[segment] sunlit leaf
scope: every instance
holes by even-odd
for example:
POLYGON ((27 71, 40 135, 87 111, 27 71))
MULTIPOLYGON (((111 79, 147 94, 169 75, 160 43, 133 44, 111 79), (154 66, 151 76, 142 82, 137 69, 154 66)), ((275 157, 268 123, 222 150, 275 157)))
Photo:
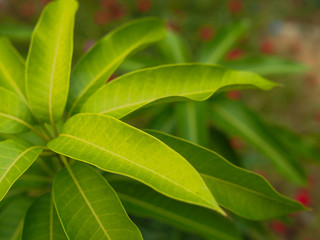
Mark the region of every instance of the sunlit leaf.
POLYGON ((253 86, 266 90, 270 89, 278 84, 276 84, 264 79, 257 75, 247 72, 242 72, 232 71, 222 67, 214 65, 198 64, 183 64, 179 65, 169 65, 156 67, 133 72, 122 76, 107 84, 101 88, 94 94, 93 94, 83 106, 81 112, 93 112, 111 115, 117 118, 120 118, 148 104, 157 100, 172 97, 176 99, 186 98, 198 101, 206 100, 213 94, 220 89, 224 87, 229 87, 240 86, 244 87, 253 86))
POLYGON ((26 67, 26 85, 27 97, 34 112, 40 120, 52 123, 60 118, 64 110, 67 98, 69 87, 69 80, 73 47, 73 37, 74 17, 78 3, 74 0, 59 0, 50 3, 44 10, 32 35, 31 43, 28 55, 26 67))
POLYGON ((104 178, 94 169, 84 164, 77 163, 67 169, 63 169, 56 177, 54 182, 53 189, 54 202, 60 219, 67 235, 69 239, 78 240, 88 239, 97 240, 106 239, 110 240, 117 239, 142 239, 141 235, 138 229, 132 222, 127 215, 118 197, 114 191, 104 178))
POLYGON ((212 193, 216 198, 218 203, 222 206, 243 217, 256 220, 260 220, 272 218, 288 214, 295 211, 305 210, 300 203, 289 199, 275 191, 269 183, 264 178, 259 175, 244 169, 242 169, 228 162, 219 155, 212 151, 178 138, 156 131, 147 131, 171 147, 187 159, 196 169, 201 175, 212 193))
POLYGON ((78 63, 72 73, 68 105, 71 114, 73 112, 78 112, 82 104, 99 88, 106 82, 111 75, 127 56, 140 49, 152 43, 161 39, 165 36, 165 30, 163 21, 152 18, 144 18, 146 19, 135 20, 115 30, 100 40, 78 63))
POLYGON ((0 150, 1 154, 0 159, 1 164, 0 171, 0 199, 1 201, 13 184, 32 164, 35 161, 42 151, 42 147, 38 146, 31 146, 21 140, 10 140, 12 139, 0 142, 0 150))
POLYGON ((62 132, 59 137, 49 142, 48 146, 51 150, 69 157, 89 163, 104 170, 129 176, 146 184, 158 191, 166 195, 179 200, 208 207, 216 210, 222 212, 207 188, 203 180, 194 168, 181 156, 157 139, 112 117, 98 114, 78 114, 67 121, 62 132))

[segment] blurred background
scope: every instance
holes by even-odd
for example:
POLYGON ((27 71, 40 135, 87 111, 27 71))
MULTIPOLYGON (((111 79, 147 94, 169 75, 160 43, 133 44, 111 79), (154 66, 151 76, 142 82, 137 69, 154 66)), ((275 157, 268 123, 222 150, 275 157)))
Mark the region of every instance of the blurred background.
MULTIPOLYGON (((295 184, 282 177, 268 160, 268 153, 255 144, 254 139, 247 139, 245 131, 228 131, 219 117, 213 117, 210 121, 204 120, 203 124, 209 132, 197 139, 188 134, 188 123, 181 122, 185 116, 178 113, 186 107, 180 104, 159 106, 137 114, 128 117, 124 120, 136 126, 157 129, 183 137, 217 151, 228 159, 233 159, 239 165, 259 173, 268 179, 278 191, 299 201, 314 210, 309 212, 297 213, 282 219, 276 219, 260 223, 248 222, 244 223, 247 239, 282 239, 313 240, 320 239, 320 163, 319 152, 320 123, 320 0, 196 0, 79 0, 80 5, 75 24, 74 63, 102 37, 111 30, 131 19, 148 16, 155 16, 164 19, 171 37, 165 41, 145 50, 126 61, 112 78, 133 70, 158 64, 202 61, 208 51, 215 50, 219 56, 212 57, 211 63, 218 63, 232 68, 254 71, 269 79, 280 82, 283 86, 267 92, 252 90, 226 92, 226 97, 230 103, 241 104, 264 124, 273 129, 274 135, 268 140, 278 138, 271 145, 280 148, 285 157, 290 152, 290 156, 296 160, 306 172, 307 180, 306 184, 295 184), (226 139, 226 146, 220 148, 221 139, 226 139), (221 138, 214 138, 221 133, 221 138), (175 49, 180 50, 174 55, 175 49)), ((8 37, 23 56, 26 56, 32 31, 42 10, 50 0, 0 0, 0 34, 8 37)), ((182 232, 165 224, 143 218, 134 218, 146 239, 201 239, 196 236, 182 232)), ((270 136, 267 128, 256 132, 263 140, 270 136)), ((202 107, 194 105, 198 110, 202 107)))

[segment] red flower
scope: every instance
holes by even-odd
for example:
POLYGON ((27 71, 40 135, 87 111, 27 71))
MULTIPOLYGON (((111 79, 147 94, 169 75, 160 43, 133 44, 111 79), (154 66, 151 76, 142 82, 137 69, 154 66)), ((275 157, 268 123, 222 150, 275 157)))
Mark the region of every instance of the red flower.
POLYGON ((138 11, 142 12, 146 12, 150 11, 150 8, 151 10, 153 4, 151 0, 137 0, 136 3, 136 7, 138 11))
POLYGON ((117 3, 117 0, 100 0, 100 6, 104 8, 108 8, 107 9, 114 7, 117 3))
POLYGON ((26 1, 22 3, 21 3, 19 7, 19 10, 22 16, 25 17, 30 17, 34 15, 36 11, 36 7, 34 3, 31 1, 26 1))
POLYGON ((278 220, 275 220, 270 222, 270 227, 272 231, 281 235, 283 235, 287 233, 287 229, 288 230, 286 225, 282 222, 278 220))
POLYGON ((226 94, 226 95, 229 99, 236 100, 240 98, 241 96, 241 92, 236 90, 230 90, 232 91, 228 91, 226 94))
POLYGON ((230 0, 228 3, 228 8, 232 14, 233 12, 234 14, 239 12, 243 10, 243 4, 242 0, 230 0))
POLYGON ((207 41, 213 38, 214 32, 213 28, 209 26, 204 26, 200 28, 199 31, 199 36, 201 40, 206 41, 207 41))
POLYGON ((320 112, 317 112, 315 115, 315 121, 318 123, 320 123, 320 112))
POLYGON ((233 148, 237 150, 242 149, 243 147, 243 143, 241 139, 237 137, 231 137, 229 140, 230 144, 232 147, 233 148))
POLYGON ((244 53, 245 52, 241 49, 237 49, 239 48, 235 49, 234 49, 230 51, 227 55, 227 60, 235 60, 240 58, 243 57, 244 53))
POLYGON ((86 41, 85 41, 83 45, 83 52, 86 52, 90 50, 96 42, 95 40, 90 39, 86 41))
POLYGON ((49 3, 51 0, 38 0, 39 3, 43 6, 49 3))
POLYGON ((302 188, 298 190, 294 198, 302 204, 306 206, 309 206, 311 201, 311 199, 310 192, 306 189, 305 189, 302 188))
POLYGON ((274 46, 272 42, 268 40, 266 40, 262 42, 260 48, 261 52, 265 54, 272 54, 276 51, 275 50, 274 46))
POLYGON ((166 24, 166 28, 169 30, 176 32, 181 32, 181 27, 176 23, 171 21, 167 21, 166 24))
POLYGON ((107 81, 108 82, 109 82, 118 77, 116 74, 112 74, 107 81))
POLYGON ((111 17, 109 13, 105 11, 99 10, 101 11, 97 11, 94 16, 94 22, 98 25, 102 25, 106 24, 110 19, 111 21, 111 17))

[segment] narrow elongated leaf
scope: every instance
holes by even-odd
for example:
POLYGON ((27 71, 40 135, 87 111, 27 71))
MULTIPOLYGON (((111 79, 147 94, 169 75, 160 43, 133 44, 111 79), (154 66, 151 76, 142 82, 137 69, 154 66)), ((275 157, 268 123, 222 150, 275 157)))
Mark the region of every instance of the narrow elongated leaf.
POLYGON ((233 69, 237 69, 242 70, 254 72, 261 75, 269 75, 267 76, 274 75, 285 74, 302 73, 306 71, 307 67, 300 63, 290 60, 280 58, 276 57, 264 56, 259 57, 247 57, 239 60, 228 62, 224 62, 223 65, 229 67, 233 69))
POLYGON ((264 123, 261 119, 244 105, 239 102, 232 101, 223 98, 217 99, 212 103, 212 110, 211 119, 217 126, 230 134, 237 135, 255 147, 268 158, 279 171, 291 181, 298 184, 302 184, 306 182, 306 177, 302 167, 295 158, 281 143, 269 129, 268 125, 264 123))
POLYGON ((223 57, 248 29, 250 25, 246 20, 234 23, 233 23, 220 30, 215 38, 207 43, 203 45, 199 52, 198 61, 206 63, 212 63, 214 64, 220 62, 223 57))
POLYGON ((179 200, 208 207, 216 210, 222 212, 207 188, 203 180, 194 168, 181 156, 157 139, 112 117, 98 114, 78 114, 67 121, 62 132, 59 137, 49 142, 48 146, 51 150, 69 157, 89 163, 107 171, 118 173, 134 178, 148 185, 158 191, 166 195, 179 200))
POLYGON ((66 104, 69 87, 69 80, 73 47, 73 37, 74 17, 78 3, 74 0, 60 0, 49 3, 43 12, 35 29, 32 35, 31 43, 27 59, 26 74, 26 89, 28 99, 33 110, 39 119, 51 123, 58 120, 62 114, 66 104))
POLYGON ((177 124, 177 130, 178 136, 195 143, 203 146, 207 147, 209 143, 209 137, 207 121, 207 102, 182 102, 184 103, 179 103, 175 105, 177 124))
POLYGON ((167 35, 165 39, 157 43, 156 47, 157 46, 160 53, 163 57, 164 62, 169 63, 181 63, 190 62, 191 54, 187 44, 185 43, 183 38, 173 31, 167 30, 167 35))
POLYGON ((120 77, 99 89, 96 93, 91 96, 81 109, 82 112, 93 112, 111 115, 117 118, 120 118, 145 105, 160 99, 171 97, 182 98, 186 98, 198 101, 205 100, 221 88, 236 85, 242 85, 246 86, 250 85, 267 90, 277 85, 252 73, 244 72, 238 72, 229 70, 220 66, 201 64, 182 64, 180 65, 169 65, 146 69, 127 74, 120 77))
POLYGON ((42 147, 38 146, 31 146, 23 141, 19 140, 14 140, 10 139, 2 142, 0 142, 0 150, 1 154, 0 159, 1 164, 0 169, 0 199, 1 201, 13 184, 32 164, 40 154, 42 151, 42 147))
POLYGON ((0 133, 7 133, 12 134, 21 132, 26 130, 29 125, 30 119, 31 121, 31 116, 29 111, 27 107, 20 99, 17 95, 10 91, 1 87, 0 88, 0 133))
POLYGON ((124 60, 127 56, 137 50, 163 38, 165 35, 165 30, 163 21, 151 18, 145 18, 147 19, 136 20, 125 25, 113 31, 96 44, 79 62, 72 73, 68 105, 70 109, 70 113, 74 112, 78 112, 81 106, 89 96, 104 84, 109 77, 124 60))
POLYGON ((65 234, 62 227, 57 215, 51 194, 48 193, 35 200, 29 209, 26 215, 23 229, 22 240, 35 240, 39 239, 44 240, 66 240, 68 239, 65 234))
POLYGON ((0 40, 0 53, 1 51, 0 58, 0 86, 8 89, 13 91, 23 99, 25 100, 24 91, 25 93, 25 64, 24 60, 13 46, 7 38, 1 37, 0 40))
POLYGON ((185 157, 198 171, 217 200, 219 204, 226 208, 243 217, 256 220, 260 220, 272 218, 288 214, 295 211, 305 210, 303 206, 299 203, 289 199, 275 191, 269 183, 264 178, 259 175, 236 166, 230 163, 214 152, 181 139, 156 131, 147 131, 164 142, 185 157))
POLYGON ((130 214, 142 217, 150 217, 159 220, 177 227, 185 231, 195 233, 207 239, 224 240, 232 240, 241 239, 240 234, 231 221, 215 212, 205 210, 207 209, 176 201, 159 194, 141 183, 126 178, 112 177, 111 178, 107 178, 109 182, 116 191, 122 202, 125 208, 130 214))
POLYGON ((114 191, 104 178, 94 169, 84 164, 77 163, 63 170, 56 176, 53 187, 54 201, 59 217, 69 238, 75 240, 89 239, 96 240, 106 239, 110 240, 117 239, 127 239, 129 240, 142 239, 141 235, 137 227, 131 221, 127 215, 118 197, 114 191))
POLYGON ((20 240, 21 238, 22 229, 23 229, 24 218, 28 209, 32 202, 31 198, 27 198, 22 196, 18 198, 17 198, 8 204, 4 210, 0 213, 0 240, 20 240))

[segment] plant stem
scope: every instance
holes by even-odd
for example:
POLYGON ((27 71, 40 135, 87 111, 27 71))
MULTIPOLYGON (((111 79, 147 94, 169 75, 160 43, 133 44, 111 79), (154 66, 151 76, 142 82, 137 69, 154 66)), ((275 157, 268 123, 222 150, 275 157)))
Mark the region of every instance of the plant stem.
POLYGON ((56 138, 59 134, 54 121, 53 119, 50 119, 51 124, 54 134, 54 135, 56 138))

